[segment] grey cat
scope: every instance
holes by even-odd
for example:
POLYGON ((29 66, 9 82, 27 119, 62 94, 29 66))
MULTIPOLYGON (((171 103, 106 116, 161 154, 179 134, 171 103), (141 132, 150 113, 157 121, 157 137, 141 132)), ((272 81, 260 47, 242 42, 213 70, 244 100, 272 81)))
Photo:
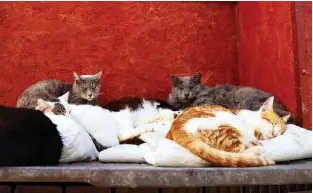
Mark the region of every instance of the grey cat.
POLYGON ((76 72, 73 72, 74 79, 74 83, 70 83, 59 80, 43 80, 36 83, 27 88, 18 99, 16 107, 20 108, 24 108, 35 109, 38 99, 42 99, 46 101, 51 101, 58 102, 58 97, 68 92, 69 92, 69 97, 68 102, 72 104, 86 104, 97 105, 98 103, 97 97, 98 97, 100 90, 101 83, 100 80, 102 73, 102 71, 94 75, 83 75, 79 76, 76 72))
MULTIPOLYGON (((172 90, 169 95, 168 102, 175 110, 182 110, 189 107, 193 106, 208 105, 220 105, 232 109, 239 109, 258 110, 266 100, 273 95, 264 91, 255 88, 249 87, 235 86, 227 84, 217 85, 212 88, 210 88, 201 83, 201 73, 199 72, 192 76, 182 77, 178 77, 174 75, 171 75, 172 85, 172 90)), ((289 114, 285 106, 281 103, 275 98, 274 105, 274 111, 280 116, 284 116, 289 114)), ((290 118, 288 122, 299 125, 293 118, 290 118)))

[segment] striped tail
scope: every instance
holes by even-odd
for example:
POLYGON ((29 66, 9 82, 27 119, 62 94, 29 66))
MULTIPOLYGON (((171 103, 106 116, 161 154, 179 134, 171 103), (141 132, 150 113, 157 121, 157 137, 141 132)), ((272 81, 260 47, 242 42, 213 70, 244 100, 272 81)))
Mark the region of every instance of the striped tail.
POLYGON ((215 166, 224 167, 253 167, 271 165, 275 164, 274 161, 268 159, 264 159, 259 156, 255 154, 249 153, 234 153, 228 152, 221 150, 216 149, 203 142, 199 140, 195 140, 190 137, 190 135, 186 134, 188 135, 184 135, 184 139, 183 140, 179 140, 178 144, 179 144, 187 149, 199 157, 215 166))

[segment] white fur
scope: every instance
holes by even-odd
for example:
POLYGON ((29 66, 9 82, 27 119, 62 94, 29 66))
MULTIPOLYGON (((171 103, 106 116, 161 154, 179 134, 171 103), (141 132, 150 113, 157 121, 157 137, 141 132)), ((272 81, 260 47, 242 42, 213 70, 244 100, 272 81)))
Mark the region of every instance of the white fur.
POLYGON ((244 116, 244 119, 241 119, 242 115, 237 115, 237 116, 229 112, 219 111, 214 113, 216 117, 204 118, 193 118, 189 120, 186 124, 184 128, 187 132, 193 133, 197 132, 199 129, 204 130, 214 130, 218 129, 219 126, 224 124, 228 124, 232 126, 241 131, 244 135, 244 144, 248 145, 250 141, 256 140, 255 139, 254 132, 255 126, 254 128, 252 124, 246 124, 246 120, 254 120, 258 116, 254 116, 254 112, 251 112, 251 114, 247 114, 247 116, 244 116))
MULTIPOLYGON (((153 131, 155 127, 151 127, 139 126, 144 125, 155 117, 159 115, 159 111, 162 112, 166 112, 164 118, 167 119, 171 119, 168 117, 171 113, 156 108, 157 103, 144 101, 143 107, 135 111, 131 111, 131 110, 127 108, 118 112, 111 112, 98 106, 86 105, 79 105, 69 104, 63 101, 62 104, 65 106, 66 110, 69 114, 68 116, 72 118, 78 122, 95 140, 105 147, 110 147, 118 145, 120 141, 122 141, 136 137, 138 137, 144 133, 153 131)), ((172 110, 172 119, 174 119, 174 113, 172 110)), ((168 123, 166 128, 169 128, 168 123)))
MULTIPOLYGON (((210 166, 210 163, 206 162, 171 140, 166 139, 164 134, 157 132, 153 132, 144 134, 139 138, 146 142, 138 147, 131 145, 122 145, 104 150, 100 153, 101 157, 100 161, 109 162, 119 162, 117 161, 129 162, 142 163, 142 159, 144 158, 145 162, 155 166, 168 167, 201 167, 210 166)), ((281 161, 287 161, 312 157, 312 131, 307 130, 293 125, 287 125, 286 131, 283 135, 269 140, 262 141, 263 151, 261 156, 269 158, 276 162, 281 161)))
POLYGON ((61 103, 63 102, 67 102, 69 97, 69 92, 68 92, 63 95, 57 98, 59 99, 61 103))
POLYGON ((258 128, 259 130, 263 135, 265 139, 269 139, 274 137, 272 135, 268 135, 272 133, 271 131, 273 130, 276 136, 280 135, 281 126, 274 126, 268 122, 261 118, 260 113, 261 112, 255 111, 246 110, 242 110, 237 114, 237 118, 241 120, 242 123, 244 123, 245 127, 242 128, 245 130, 253 130, 253 132, 255 128, 258 128))
POLYGON ((109 147, 114 146, 119 144, 118 133, 118 126, 116 121, 114 117, 110 111, 105 110, 98 106, 84 105, 75 105, 69 104, 67 109, 69 109, 69 116, 76 121, 98 142, 105 147, 109 147))
POLYGON ((288 124, 286 128, 286 132, 282 135, 272 139, 262 141, 261 143, 263 147, 263 152, 262 156, 267 157, 271 159, 276 162, 283 161, 288 161, 307 158, 312 158, 312 131, 296 126, 297 125, 288 124))

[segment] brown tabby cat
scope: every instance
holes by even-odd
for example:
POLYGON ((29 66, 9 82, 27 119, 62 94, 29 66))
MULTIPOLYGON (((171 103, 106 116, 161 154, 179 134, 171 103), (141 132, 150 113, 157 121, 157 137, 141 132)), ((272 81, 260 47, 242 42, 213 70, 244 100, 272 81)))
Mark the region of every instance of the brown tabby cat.
POLYGON ((262 166, 274 164, 274 162, 265 158, 260 157, 261 146, 254 146, 261 140, 273 138, 285 132, 285 121, 286 123, 290 115, 280 118, 273 110, 273 105, 274 97, 270 97, 258 111, 242 110, 230 110, 220 106, 203 106, 191 107, 187 109, 175 119, 166 137, 172 140, 201 158, 216 166, 243 167, 247 167, 262 166))
POLYGON ((98 104, 97 100, 100 90, 100 80, 102 73, 102 71, 94 75, 83 75, 79 76, 76 72, 73 72, 74 79, 74 83, 68 83, 63 81, 57 80, 43 80, 36 83, 27 88, 18 99, 16 107, 20 108, 24 108, 35 109, 38 99, 42 99, 46 101, 51 101, 58 102, 57 98, 63 95, 69 91, 68 102, 72 104, 87 104, 96 105, 98 104))

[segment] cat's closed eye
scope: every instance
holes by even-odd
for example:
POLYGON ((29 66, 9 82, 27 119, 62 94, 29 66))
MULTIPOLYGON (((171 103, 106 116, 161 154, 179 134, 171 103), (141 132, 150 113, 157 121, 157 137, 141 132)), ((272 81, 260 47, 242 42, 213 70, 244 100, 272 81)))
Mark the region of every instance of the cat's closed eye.
POLYGON ((85 91, 88 89, 86 87, 82 87, 82 90, 85 91))

